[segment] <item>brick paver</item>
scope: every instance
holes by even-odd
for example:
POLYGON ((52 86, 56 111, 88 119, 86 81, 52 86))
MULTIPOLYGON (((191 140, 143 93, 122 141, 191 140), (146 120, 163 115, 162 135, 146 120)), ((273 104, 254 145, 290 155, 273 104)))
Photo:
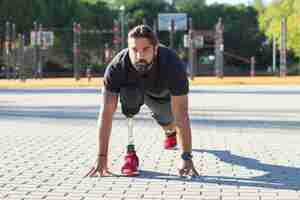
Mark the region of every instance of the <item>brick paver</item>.
POLYGON ((199 86, 191 88, 190 103, 190 116, 192 125, 194 162, 201 176, 190 179, 177 177, 177 167, 180 150, 166 150, 162 148, 163 135, 161 130, 151 118, 149 110, 145 107, 136 118, 134 128, 137 151, 140 158, 141 176, 130 178, 119 176, 127 138, 126 122, 119 109, 115 115, 110 147, 109 166, 112 172, 117 175, 106 177, 82 178, 96 158, 96 123, 101 101, 99 90, 87 89, 37 90, 33 91, 19 90, 0 90, 0 199, 10 199, 19 200, 23 199, 70 200, 119 199, 176 199, 235 200, 255 200, 283 199, 292 200, 300 199, 300 136, 300 86, 199 86))

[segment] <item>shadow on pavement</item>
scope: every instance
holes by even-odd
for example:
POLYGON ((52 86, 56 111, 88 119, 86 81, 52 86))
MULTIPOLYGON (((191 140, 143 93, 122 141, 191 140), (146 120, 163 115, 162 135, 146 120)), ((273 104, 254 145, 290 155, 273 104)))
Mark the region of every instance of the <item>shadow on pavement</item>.
POLYGON ((262 163, 259 160, 247 157, 245 157, 233 154, 229 151, 225 150, 214 150, 194 149, 193 152, 196 153, 207 153, 212 154, 218 158, 222 162, 224 162, 229 164, 241 166, 246 168, 249 170, 256 170, 260 171, 265 172, 263 176, 256 176, 249 178, 227 177, 220 176, 212 177, 205 177, 203 178, 218 179, 222 184, 226 184, 229 180, 230 183, 232 179, 237 181, 238 185, 243 186, 254 186, 271 188, 282 189, 300 189, 300 168, 278 165, 262 163))
MULTIPOLYGON (((299 190, 300 188, 300 168, 262 163, 258 160, 233 154, 229 151, 221 150, 193 149, 194 155, 207 153, 216 156, 220 162, 224 162, 233 165, 243 166, 249 170, 257 170, 265 173, 263 174, 265 175, 246 178, 234 176, 206 176, 204 173, 202 176, 191 179, 181 178, 174 174, 163 173, 151 171, 141 171, 141 175, 136 178, 169 180, 182 181, 189 181, 203 183, 211 183, 225 185, 256 187, 280 189, 299 190)), ((0 106, 0 119, 7 119, 7 117, 13 117, 13 120, 17 119, 24 120, 24 117, 44 118, 81 119, 96 120, 97 114, 98 106, 82 106, 76 107, 72 106, 68 107, 69 106, 32 107, 20 106, 22 107, 15 108, 7 106, 0 106)), ((257 120, 253 121, 249 120, 231 120, 225 119, 219 120, 209 119, 205 120, 199 119, 195 119, 191 116, 192 125, 211 125, 219 128, 230 127, 236 128, 246 126, 261 125, 261 128, 285 127, 300 128, 300 121, 273 121, 257 120)), ((144 122, 153 121, 149 113, 142 112, 142 113, 138 115, 136 120, 144 122)), ((125 120, 125 117, 118 111, 115 116, 115 120, 125 120)))
POLYGON ((261 176, 256 176, 248 178, 243 178, 235 176, 208 176, 204 175, 197 177, 190 178, 184 177, 180 177, 175 174, 171 174, 152 171, 142 170, 140 171, 140 175, 134 178, 143 179, 153 179, 169 181, 180 181, 189 182, 208 183, 222 185, 227 185, 241 187, 257 187, 274 189, 293 190, 300 190, 300 168, 291 167, 261 163, 260 161, 252 158, 244 157, 232 154, 228 151, 218 150, 202 150, 194 149, 193 152, 195 156, 198 153, 207 153, 215 155, 221 162, 223 162, 240 166, 245 167, 249 170, 257 170, 265 172, 265 174, 261 176))
MULTIPOLYGON (((23 120, 27 118, 63 119, 82 120, 96 120, 101 106, 17 106, 19 107, 11 106, 0 106, 0 119, 2 118, 6 119, 10 117, 16 120, 18 119, 23 120)), ((191 123, 196 126, 198 125, 210 127, 225 128, 245 128, 249 127, 262 128, 273 128, 296 129, 300 129, 300 121, 296 119, 294 120, 282 120, 248 119, 238 119, 235 113, 230 113, 226 114, 226 118, 224 118, 223 110, 220 110, 220 119, 217 114, 213 113, 212 115, 206 114, 200 114, 191 112, 190 117, 191 123), (235 117, 233 120, 231 116, 235 117)), ((135 118, 136 121, 152 121, 151 115, 149 111, 144 112, 140 112, 135 118)), ((114 116, 114 120, 124 120, 125 118, 119 109, 114 116)), ((243 111, 239 111, 239 116, 244 116, 243 111)), ((214 112, 218 112, 216 109, 214 112)), ((244 112, 247 113, 248 111, 244 112)))

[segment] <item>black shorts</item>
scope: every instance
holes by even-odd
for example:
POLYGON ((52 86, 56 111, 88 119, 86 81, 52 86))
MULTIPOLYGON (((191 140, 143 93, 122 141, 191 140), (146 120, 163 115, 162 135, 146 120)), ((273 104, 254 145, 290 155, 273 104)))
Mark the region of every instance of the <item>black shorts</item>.
POLYGON ((170 98, 162 98, 154 97, 149 94, 146 94, 142 91, 137 88, 133 87, 132 88, 128 87, 124 88, 121 88, 120 94, 120 100, 122 108, 122 112, 127 116, 132 116, 138 113, 140 109, 140 107, 144 104, 151 110, 153 118, 161 125, 167 125, 173 122, 174 118, 172 113, 171 108, 170 98))

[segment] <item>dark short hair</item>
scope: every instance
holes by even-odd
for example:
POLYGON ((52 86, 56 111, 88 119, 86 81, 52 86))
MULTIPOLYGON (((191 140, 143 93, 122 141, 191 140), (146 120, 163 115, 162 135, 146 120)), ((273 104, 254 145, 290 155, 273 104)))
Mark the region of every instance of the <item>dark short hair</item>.
POLYGON ((158 43, 158 39, 156 35, 153 31, 150 26, 146 25, 138 25, 131 29, 128 34, 128 38, 145 38, 149 40, 152 45, 157 45, 158 43))

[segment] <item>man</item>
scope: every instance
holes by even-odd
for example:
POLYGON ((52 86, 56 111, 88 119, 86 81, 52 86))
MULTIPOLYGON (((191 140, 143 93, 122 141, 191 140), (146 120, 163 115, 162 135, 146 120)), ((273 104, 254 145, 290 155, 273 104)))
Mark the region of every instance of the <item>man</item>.
MULTIPOLYGON (((190 123, 188 113, 188 92, 189 88, 185 68, 177 56, 172 50, 160 45, 156 36, 151 29, 151 28, 145 25, 140 25, 133 28, 128 34, 128 48, 121 51, 112 61, 106 70, 104 77, 103 102, 102 108, 99 115, 99 139, 98 156, 96 164, 86 176, 93 176, 98 173, 102 176, 108 174, 108 149, 113 116, 117 106, 119 96, 120 99, 122 111, 129 119, 139 112, 140 107, 145 103, 152 112, 154 118, 163 129, 165 134, 164 149, 172 149, 177 145, 176 134, 179 140, 182 151, 178 171, 179 175, 198 175, 193 163, 191 154, 192 146, 192 141, 190 123)), ((127 145, 127 152, 122 170, 123 175, 132 175, 136 173, 138 168, 138 159, 133 144, 127 145)))

